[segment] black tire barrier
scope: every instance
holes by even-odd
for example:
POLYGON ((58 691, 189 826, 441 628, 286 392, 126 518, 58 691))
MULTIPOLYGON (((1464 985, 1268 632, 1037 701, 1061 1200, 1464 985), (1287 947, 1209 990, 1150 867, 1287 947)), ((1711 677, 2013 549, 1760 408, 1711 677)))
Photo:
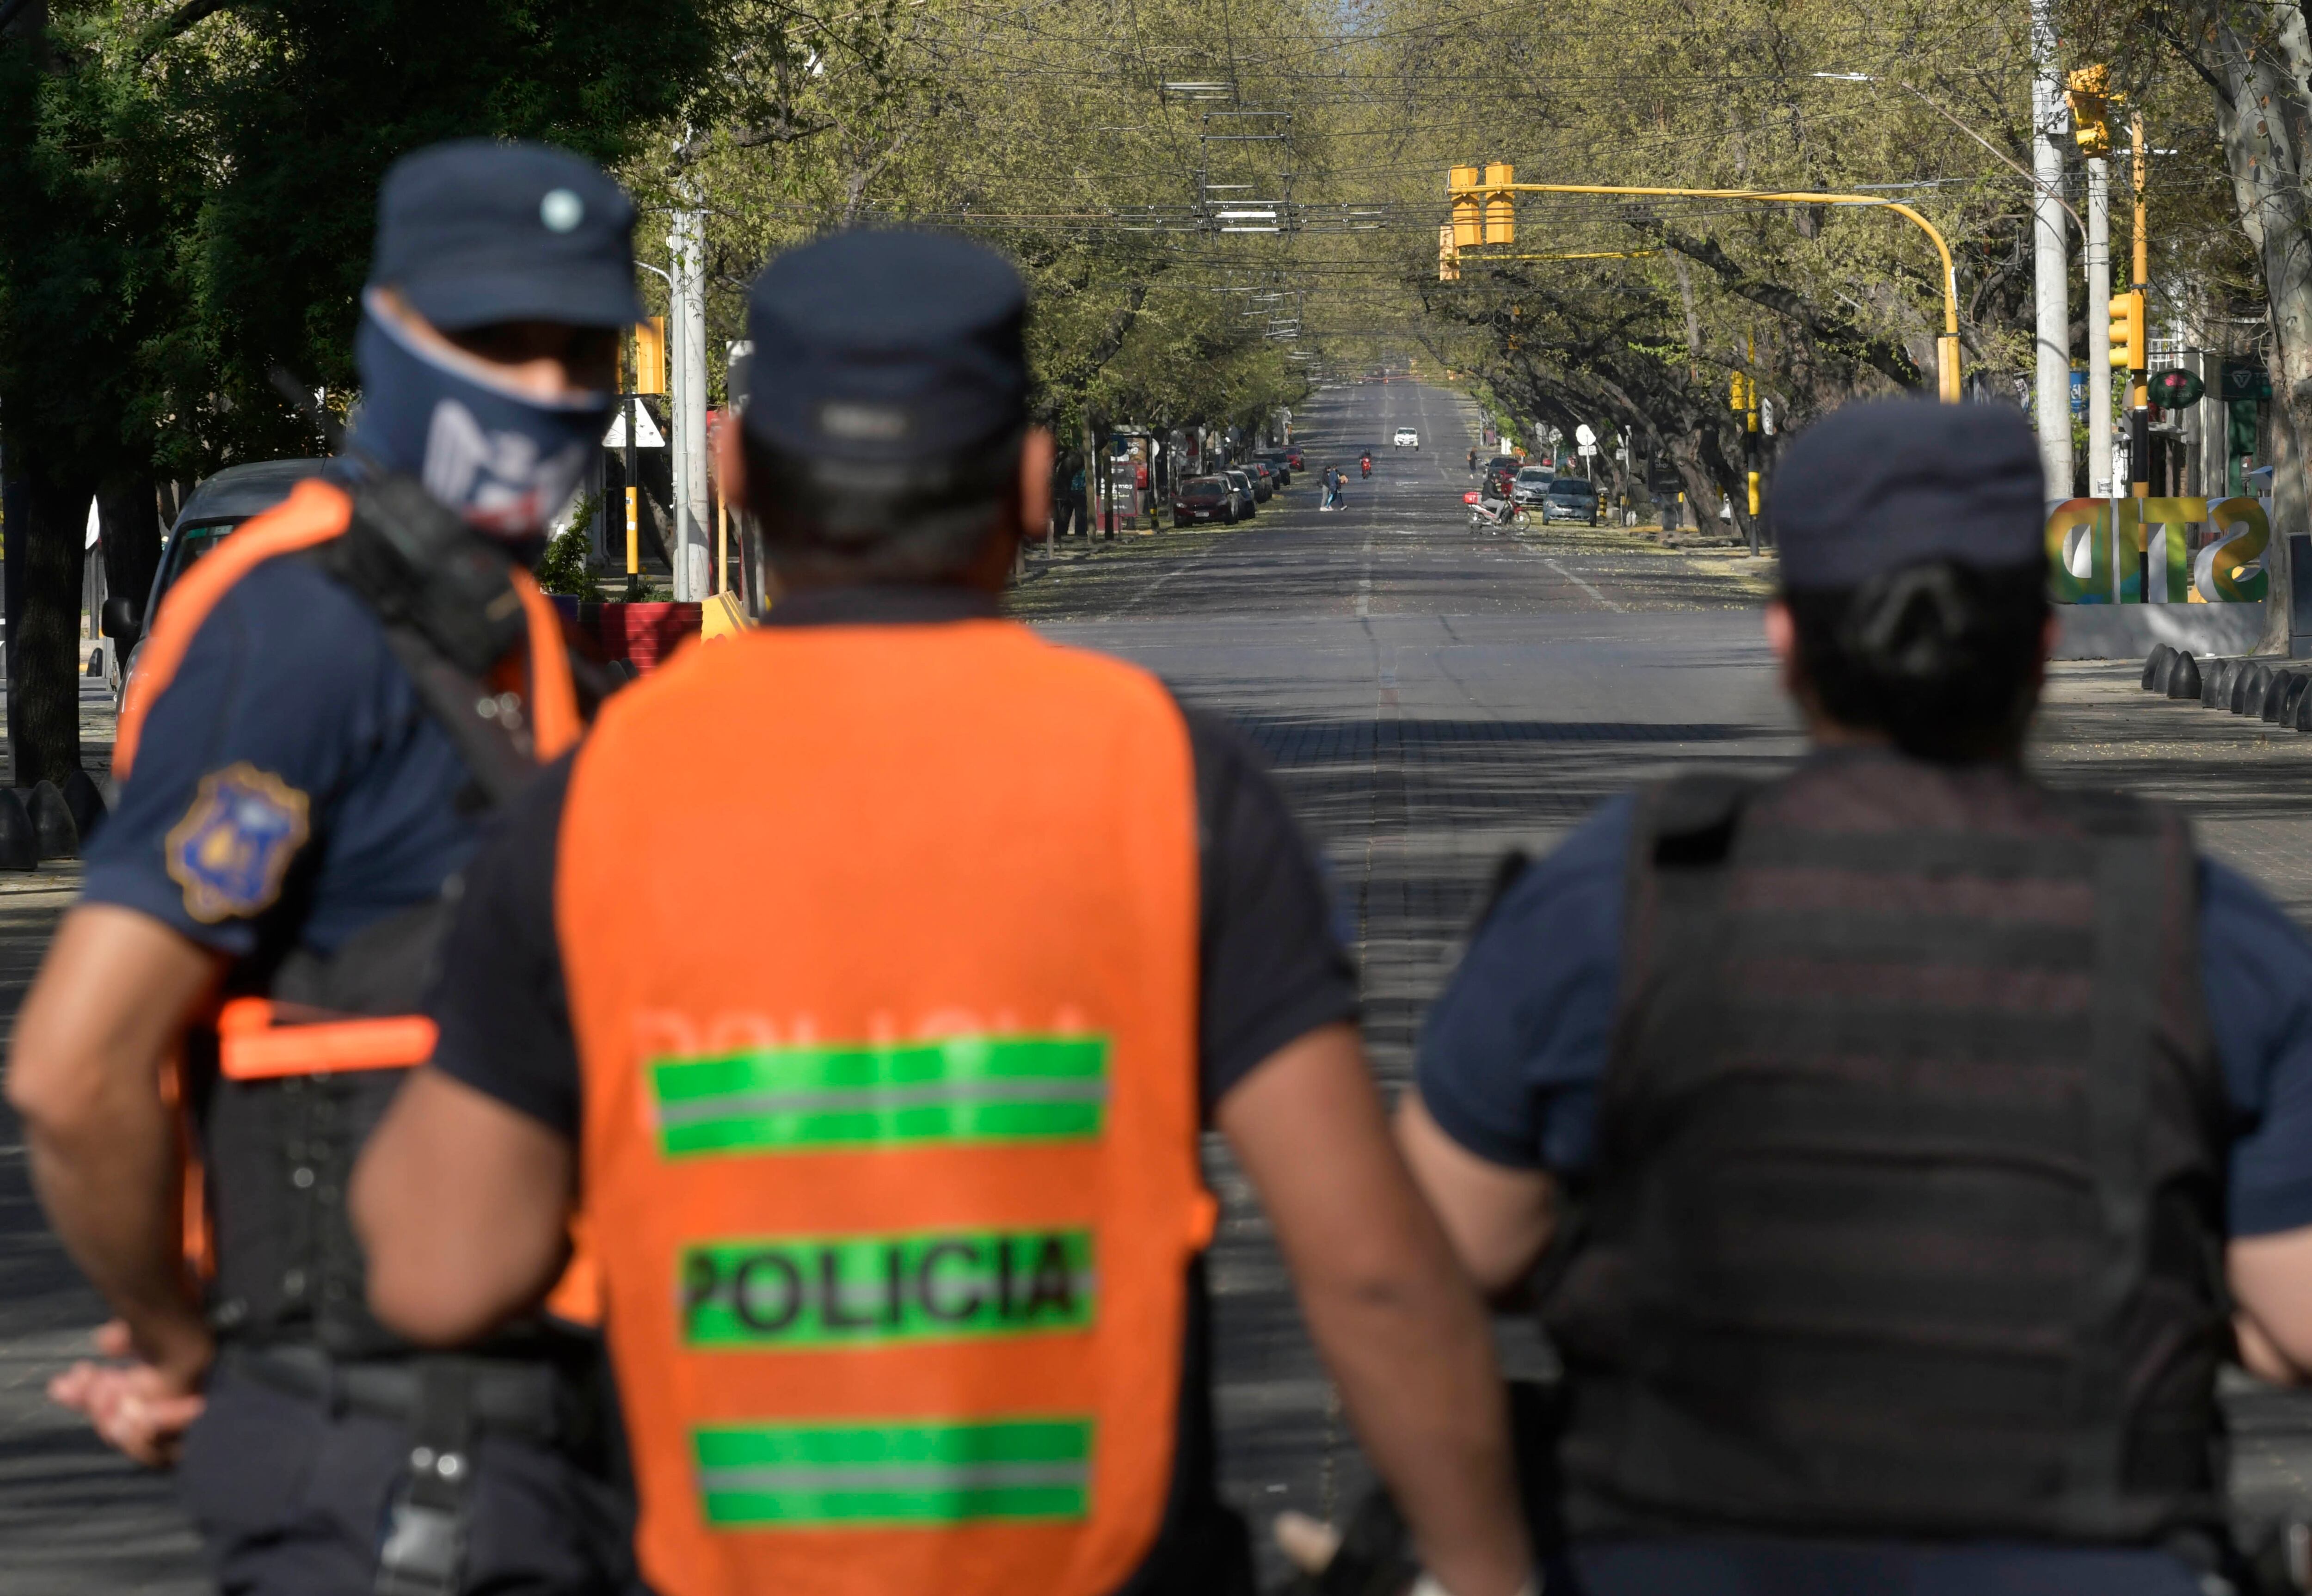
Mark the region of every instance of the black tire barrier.
POLYGON ((37 871, 39 861, 38 840, 33 823, 21 794, 14 788, 0 787, 0 871, 22 872, 37 871))
POLYGON ((2201 670, 2197 662, 2190 653, 2179 653, 2173 661, 2167 693, 2168 697, 2174 700, 2196 701, 2202 697, 2201 670))
POLYGON ((77 827, 59 789, 53 782, 43 780, 32 788, 27 804, 41 861, 77 857, 80 839, 77 827))
POLYGON ((92 840, 98 829, 108 817, 109 810, 101 790, 86 771, 76 767, 61 785, 62 796, 74 823, 79 839, 84 845, 92 840))
POLYGON ((2274 674, 2269 667, 2253 666, 2246 674, 2246 686, 2242 695, 2238 712, 2248 718, 2261 719, 2274 674))
POLYGON ((2235 715, 2245 714, 2246 690, 2253 678, 2255 667, 2247 662, 2242 660, 2238 665, 2229 689, 2225 706, 2235 715))
POLYGON ((2164 691, 2165 684, 2160 673, 2163 666, 2172 658, 2174 651, 2166 644, 2158 644, 2153 646, 2147 657, 2142 671, 2140 684, 2143 689, 2164 691))
POLYGON ((2292 716, 2285 723, 2295 730, 2300 732, 2312 732, 2312 688, 2299 695, 2292 716))
POLYGON ((2236 662, 2226 660, 2211 660, 2202 671, 2202 689, 2200 701, 2203 706, 2211 708, 2228 705, 2230 678, 2237 668, 2236 662))
POLYGON ((2273 721, 2278 726, 2292 729, 2300 705, 2312 685, 2312 672, 2291 671, 2285 674, 2273 721))
POLYGON ((2288 724, 2282 716, 2290 707, 2290 694, 2301 691, 2299 679, 2301 673, 2290 671, 2282 670, 2276 671, 2273 683, 2266 697, 2262 719, 2271 724, 2288 724))

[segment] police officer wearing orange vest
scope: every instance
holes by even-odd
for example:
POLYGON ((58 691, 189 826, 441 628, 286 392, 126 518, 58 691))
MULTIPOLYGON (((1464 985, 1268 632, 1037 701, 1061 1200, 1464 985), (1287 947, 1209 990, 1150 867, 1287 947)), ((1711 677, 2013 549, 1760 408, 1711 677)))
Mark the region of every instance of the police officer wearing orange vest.
POLYGON ((2027 777, 2021 757, 2050 643, 2041 476, 2032 431, 2011 407, 1892 401, 1848 407, 1803 431, 1787 451, 1769 511, 1783 564, 1766 630, 1815 750, 1776 781, 1696 774, 1612 802, 1501 894, 1427 1025, 1400 1128, 1413 1165, 1482 1285, 1522 1286, 1546 1248, 1541 1315, 1565 1364, 1566 1421, 1555 1442, 1574 1588, 1588 1596, 1897 1595, 2179 1596, 2232 1588, 2217 1368, 2232 1355, 2265 1378, 2301 1384, 2312 1363, 2312 943, 2256 887, 2195 852, 2180 816, 2122 796, 2054 791, 2027 777))
MULTIPOLYGON (((598 1337, 558 1317, 533 1313, 459 1358, 424 1356, 371 1317, 344 1197, 357 1151, 434 1033, 416 1005, 481 818, 576 739, 582 703, 557 619, 523 568, 597 446, 615 386, 617 328, 635 319, 630 203, 596 167, 561 150, 475 141, 413 153, 387 174, 356 351, 363 393, 348 452, 277 509, 241 527, 172 590, 139 654, 115 752, 120 805, 91 851, 83 900, 65 919, 15 1030, 8 1090, 26 1122, 39 1196, 60 1236, 119 1317, 100 1337, 115 1362, 78 1365, 51 1387, 115 1445, 147 1464, 172 1462, 224 1589, 259 1593, 609 1592, 630 1588, 629 1499, 612 1475, 598 1337), (180 1157, 179 1110, 197 1163, 180 1157)), ((582 1318, 592 1311, 575 1277, 556 1307, 582 1318)))
POLYGON ((1200 1258, 1215 1216, 1197 1164, 1205 1124, 1227 1135, 1267 1209, 1316 1337, 1377 1466, 1394 1484, 1435 1580, 1458 1596, 1531 1591, 1486 1324, 1389 1143, 1354 1028, 1353 984, 1310 855, 1242 742, 1129 664, 1043 641, 996 608, 1018 539, 1042 527, 1052 441, 1027 425, 1022 285, 999 257, 952 237, 871 232, 822 240, 776 260, 752 291, 752 398, 722 469, 755 513, 787 595, 761 630, 696 647, 611 704, 590 741, 518 803, 475 866, 433 1000, 442 1041, 365 1153, 354 1198, 379 1315, 417 1340, 453 1344, 528 1310, 561 1267, 563 1209, 578 1192, 603 1268, 609 1335, 636 1460, 643 1572, 667 1596, 792 1591, 1012 1596, 1248 1590, 1245 1530, 1217 1499, 1200 1258))

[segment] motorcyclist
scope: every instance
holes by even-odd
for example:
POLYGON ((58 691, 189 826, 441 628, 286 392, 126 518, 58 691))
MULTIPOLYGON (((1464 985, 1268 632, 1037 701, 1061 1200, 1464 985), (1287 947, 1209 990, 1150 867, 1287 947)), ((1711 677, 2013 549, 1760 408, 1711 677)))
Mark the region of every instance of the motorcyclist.
POLYGON ((1366 478, 1371 478, 1372 468, 1371 453, 1368 451, 1362 454, 1360 460, 1362 476, 1366 478))

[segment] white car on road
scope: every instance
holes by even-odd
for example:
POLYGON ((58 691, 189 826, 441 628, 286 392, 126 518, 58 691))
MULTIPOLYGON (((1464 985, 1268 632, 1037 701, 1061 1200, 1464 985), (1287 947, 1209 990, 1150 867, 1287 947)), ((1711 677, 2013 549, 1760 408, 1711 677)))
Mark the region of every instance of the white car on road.
POLYGON ((1393 440, 1394 446, 1400 447, 1417 448, 1419 445, 1418 432, 1413 427, 1400 427, 1396 430, 1393 440))

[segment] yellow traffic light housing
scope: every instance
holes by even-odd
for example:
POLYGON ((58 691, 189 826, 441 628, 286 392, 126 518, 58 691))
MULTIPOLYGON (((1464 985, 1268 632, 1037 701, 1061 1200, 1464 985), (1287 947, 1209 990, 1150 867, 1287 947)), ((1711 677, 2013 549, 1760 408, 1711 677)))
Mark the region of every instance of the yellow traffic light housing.
POLYGON ((1453 241, 1457 250, 1481 245, 1484 241, 1483 198, 1480 189, 1480 171, 1475 166, 1458 166, 1449 169, 1449 189, 1451 205, 1453 241))
POLYGON ((2067 75, 2066 100, 2073 123, 2075 137, 2085 158, 2107 157, 2111 147, 2108 122, 2109 105, 2114 97, 2109 89, 2109 71, 2106 66, 2096 65, 2077 69, 2067 75))
POLYGON ((634 324, 635 355, 635 393, 659 396, 668 393, 665 317, 650 317, 634 324))
POLYGON ((1507 244, 1515 242, 1514 203, 1508 187, 1515 181, 1513 166, 1496 162, 1486 165, 1484 178, 1487 193, 1484 206, 1484 241, 1489 244, 1507 244))
POLYGON ((2141 289, 2113 296, 2110 302, 2108 335, 2113 365, 2132 372, 2142 372, 2146 367, 2145 298, 2141 289))
POLYGON ((1459 276, 1455 225, 1449 224, 1441 225, 1439 232, 1439 257, 1438 276, 1441 282, 1458 281, 1459 276))

